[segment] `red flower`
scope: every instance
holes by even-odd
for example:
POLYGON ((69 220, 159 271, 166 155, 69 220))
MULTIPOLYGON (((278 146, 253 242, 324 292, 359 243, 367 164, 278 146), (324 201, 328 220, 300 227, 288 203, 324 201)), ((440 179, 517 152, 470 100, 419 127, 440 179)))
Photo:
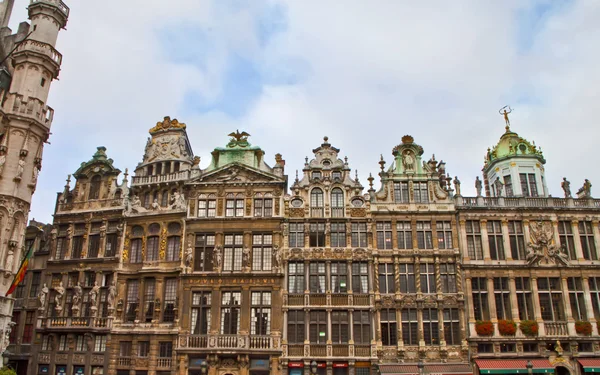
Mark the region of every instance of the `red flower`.
POLYGON ((501 335, 506 336, 510 336, 515 334, 517 326, 515 322, 511 320, 499 320, 498 323, 498 329, 501 335))
POLYGON ((590 322, 586 321, 576 321, 575 324, 575 329, 578 334, 586 335, 590 335, 592 332, 592 326, 590 322))
POLYGON ((483 336, 489 336, 493 335, 494 331, 494 327, 491 321, 476 321, 475 328, 476 331, 478 335, 483 336))
POLYGON ((536 321, 532 320, 522 320, 520 323, 519 327, 524 335, 529 336, 534 336, 538 334, 539 329, 538 324, 536 321))

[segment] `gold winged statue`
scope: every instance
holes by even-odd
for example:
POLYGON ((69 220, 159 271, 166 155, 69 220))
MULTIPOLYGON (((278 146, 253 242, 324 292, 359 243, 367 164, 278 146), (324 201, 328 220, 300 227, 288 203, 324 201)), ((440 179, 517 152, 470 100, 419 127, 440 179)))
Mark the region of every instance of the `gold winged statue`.
POLYGON ((236 132, 229 133, 228 136, 232 137, 228 145, 230 147, 236 146, 247 147, 249 144, 247 140, 250 135, 250 134, 244 131, 240 132, 239 130, 236 130, 236 132))

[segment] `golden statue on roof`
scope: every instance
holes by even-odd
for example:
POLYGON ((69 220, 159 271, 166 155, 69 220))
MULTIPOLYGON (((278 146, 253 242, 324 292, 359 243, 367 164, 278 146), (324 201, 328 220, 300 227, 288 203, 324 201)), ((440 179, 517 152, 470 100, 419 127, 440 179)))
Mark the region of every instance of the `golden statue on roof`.
POLYGON ((166 130, 175 128, 176 129, 185 129, 187 125, 183 123, 179 123, 177 119, 176 119, 171 120, 170 116, 165 116, 167 117, 164 117, 163 121, 157 122, 155 127, 151 128, 149 131, 151 134, 161 130, 166 130))
POLYGON ((251 135, 243 130, 240 134, 239 130, 236 130, 236 132, 231 132, 233 133, 228 134, 228 136, 232 137, 238 142, 243 141, 247 141, 247 138, 251 135))
POLYGON ((506 131, 509 131, 510 127, 510 123, 509 119, 508 114, 510 114, 513 110, 510 106, 506 105, 499 110, 499 113, 504 117, 506 124, 506 128, 505 126, 506 131))

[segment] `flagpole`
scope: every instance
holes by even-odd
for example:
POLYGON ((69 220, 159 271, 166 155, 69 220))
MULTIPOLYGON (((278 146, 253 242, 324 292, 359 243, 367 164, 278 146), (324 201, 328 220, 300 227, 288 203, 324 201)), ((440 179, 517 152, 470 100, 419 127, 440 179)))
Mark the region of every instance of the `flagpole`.
MULTIPOLYGON (((35 240, 30 246, 18 269, 17 273, 16 273, 10 286, 5 295, 5 297, 8 297, 12 293, 11 289, 21 270, 26 261, 28 261, 35 242, 35 240), (8 293, 10 290, 10 294, 8 293)), ((18 284, 14 286, 16 287, 18 284)))

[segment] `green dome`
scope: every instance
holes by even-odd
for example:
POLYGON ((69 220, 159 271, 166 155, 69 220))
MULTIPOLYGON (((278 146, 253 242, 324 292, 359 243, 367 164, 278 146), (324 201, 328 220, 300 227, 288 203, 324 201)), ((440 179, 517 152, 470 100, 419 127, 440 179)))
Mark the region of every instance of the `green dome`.
POLYGON ((497 161, 503 160, 513 157, 532 157, 538 159, 543 164, 545 164, 545 160, 541 149, 527 140, 519 136, 517 133, 513 132, 507 127, 505 132, 501 137, 497 145, 490 149, 489 147, 484 162, 484 169, 486 169, 497 161))

